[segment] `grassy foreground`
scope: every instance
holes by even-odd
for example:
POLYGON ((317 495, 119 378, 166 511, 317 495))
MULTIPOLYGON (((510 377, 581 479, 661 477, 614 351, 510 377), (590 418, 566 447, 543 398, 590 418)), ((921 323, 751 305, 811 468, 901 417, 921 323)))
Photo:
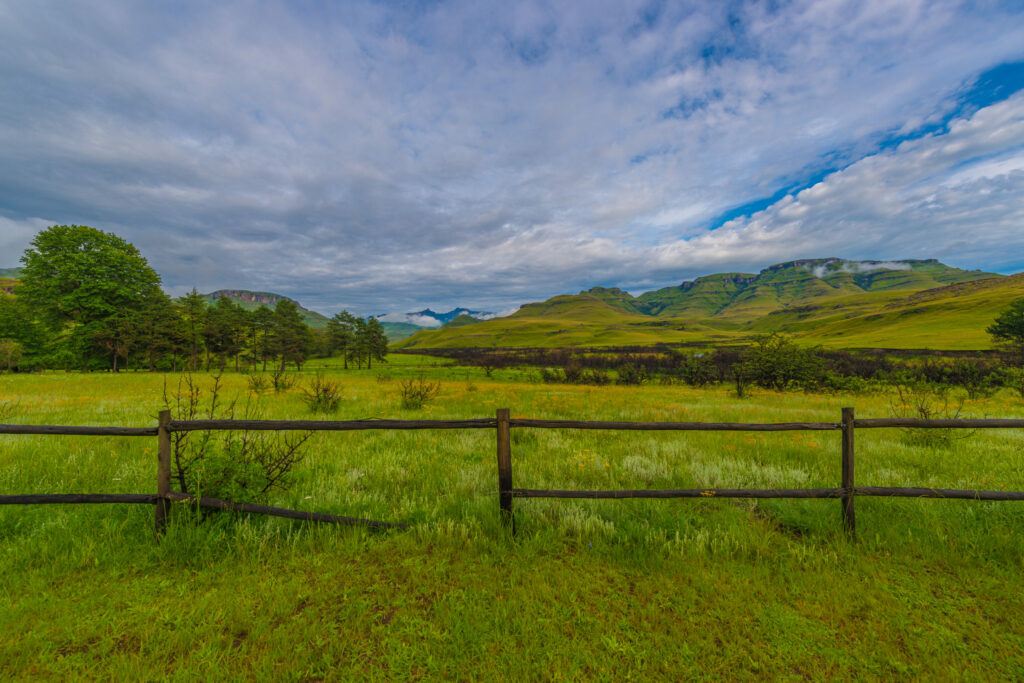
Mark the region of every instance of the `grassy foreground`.
MULTIPOLYGON (((154 541, 150 506, 41 506, 0 508, 0 676, 6 679, 68 678, 281 680, 424 679, 876 678, 1019 678, 1024 676, 1024 626, 1016 616, 1024 606, 1024 507, 1015 503, 857 499, 859 541, 850 544, 841 532, 838 501, 516 501, 519 535, 512 541, 498 523, 493 432, 373 432, 315 435, 294 487, 274 502, 298 508, 412 523, 413 531, 382 533, 228 515, 197 525, 186 510, 177 511, 166 538, 154 541)), ((498 371, 488 380, 479 370, 428 365, 434 360, 401 356, 373 371, 327 371, 345 387, 339 417, 486 417, 507 406, 514 416, 644 420, 836 421, 842 405, 854 405, 862 418, 888 416, 890 395, 836 396, 760 393, 741 401, 718 389, 547 386, 530 382, 528 371, 498 371), (420 411, 401 411, 397 394, 399 378, 422 375, 443 381, 441 396, 420 411)), ((836 486, 839 478, 839 435, 834 433, 722 434, 613 433, 512 430, 516 486, 542 488, 799 487, 836 486)), ((149 492, 155 489, 155 438, 0 436, 0 492, 149 492)), ((858 483, 1024 490, 1024 434, 982 431, 946 445, 924 444, 897 430, 858 431, 858 483)), ((0 400, 16 404, 11 423, 152 425, 161 406, 162 375, 0 376, 0 400)), ((1024 404, 1008 394, 967 404, 966 416, 1021 417, 1024 404)), ((265 397, 267 415, 283 418, 309 416, 296 391, 265 397)), ((244 376, 227 377, 232 393, 245 389, 244 376)))

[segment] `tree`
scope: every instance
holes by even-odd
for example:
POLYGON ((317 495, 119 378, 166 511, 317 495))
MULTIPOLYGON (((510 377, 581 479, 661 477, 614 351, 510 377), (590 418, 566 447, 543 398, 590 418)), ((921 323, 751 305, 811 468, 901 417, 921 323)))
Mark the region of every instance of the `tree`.
POLYGON ((343 363, 345 370, 355 346, 355 335, 357 319, 344 310, 332 317, 327 324, 328 345, 331 353, 340 352, 343 358, 343 363))
POLYGON ((1008 309, 1004 310, 986 330, 992 337, 995 342, 1006 347, 1014 353, 1018 364, 1024 365, 1024 297, 1012 302, 1008 309))
MULTIPOLYGON (((116 323, 115 318, 123 318, 128 312, 139 310, 146 301, 160 294, 160 278, 132 244, 115 235, 86 226, 72 225, 55 225, 37 234, 21 258, 23 266, 18 294, 34 305, 56 334, 65 334, 65 344, 78 358, 83 368, 88 367, 90 359, 109 350, 109 336, 116 323)), ((117 351, 113 351, 112 365, 116 367, 117 351)))
POLYGON ((280 357, 282 371, 287 362, 293 362, 299 370, 311 350, 313 338, 309 328, 302 319, 296 303, 288 299, 281 298, 276 304, 272 319, 272 347, 275 353, 280 357))
POLYGON ((203 297, 193 288, 189 293, 177 300, 184 323, 185 342, 189 357, 188 370, 195 372, 198 368, 198 360, 207 310, 207 306, 203 297))

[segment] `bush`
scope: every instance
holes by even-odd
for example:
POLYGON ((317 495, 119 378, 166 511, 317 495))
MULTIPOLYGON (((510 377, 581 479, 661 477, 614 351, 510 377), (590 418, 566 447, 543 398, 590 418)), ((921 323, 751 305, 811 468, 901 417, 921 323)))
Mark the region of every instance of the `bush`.
POLYGON ((253 373, 247 377, 250 394, 260 395, 269 389, 270 383, 265 374, 253 373))
POLYGON ((682 379, 687 385, 695 387, 704 387, 711 383, 716 381, 718 377, 717 368, 710 358, 705 354, 695 355, 684 356, 681 362, 679 371, 682 379))
POLYGON ((275 393, 281 393, 289 390, 295 385, 295 380, 287 374, 283 366, 277 366, 274 370, 271 376, 271 382, 275 393))
POLYGON ((440 393, 441 386, 440 382, 428 382, 421 375, 417 380, 410 379, 400 381, 399 388, 402 408, 406 409, 415 410, 421 408, 440 393))
POLYGON ((574 360, 563 366, 562 370, 565 383, 579 383, 582 373, 582 368, 578 361, 574 360))
POLYGON ((557 383, 562 381, 563 377, 556 371, 550 368, 542 367, 539 373, 541 381, 545 383, 557 383))
MULTIPOLYGON (((304 458, 304 447, 312 432, 279 432, 236 430, 215 432, 207 430, 194 432, 172 432, 172 477, 181 492, 245 502, 265 502, 271 489, 288 489, 292 470, 304 458)), ((173 420, 220 419, 262 419, 256 396, 250 394, 240 407, 237 397, 225 403, 222 398, 221 375, 215 376, 205 391, 189 373, 179 377, 176 391, 170 394, 164 382, 164 406, 171 411, 173 420)))
POLYGON ((809 389, 820 385, 823 377, 823 362, 813 349, 801 348, 789 339, 776 333, 756 338, 754 347, 749 348, 743 365, 747 374, 753 382, 765 388, 784 391, 796 385, 809 389))
POLYGON ((313 414, 332 414, 338 411, 342 397, 342 391, 339 385, 326 380, 321 373, 317 373, 310 381, 309 386, 302 389, 303 395, 302 399, 310 409, 313 414))
POLYGON ((605 372, 599 369, 590 369, 583 372, 581 378, 581 383, 598 386, 603 386, 611 383, 611 377, 605 372))
MULTIPOLYGON (((928 420, 939 419, 959 419, 964 403, 963 398, 956 400, 951 398, 949 386, 918 380, 905 378, 895 382, 896 398, 890 402, 890 410, 893 416, 899 418, 915 418, 928 420)), ((903 430, 905 440, 909 443, 931 447, 948 447, 955 437, 954 429, 933 429, 907 428, 903 430)), ((961 434, 959 438, 965 438, 971 434, 961 434)))
POLYGON ((617 383, 621 385, 639 385, 647 380, 647 373, 645 368, 641 365, 633 363, 628 363, 620 366, 617 370, 618 375, 617 379, 617 383))

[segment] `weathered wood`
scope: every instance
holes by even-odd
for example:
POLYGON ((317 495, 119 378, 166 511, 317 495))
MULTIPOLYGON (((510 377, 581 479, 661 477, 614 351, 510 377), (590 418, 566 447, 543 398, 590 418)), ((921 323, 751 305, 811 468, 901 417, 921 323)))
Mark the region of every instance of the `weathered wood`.
POLYGON ((844 407, 842 411, 842 426, 841 485, 845 492, 841 500, 843 525, 845 530, 851 537, 855 538, 856 532, 854 501, 854 487, 855 419, 854 407, 844 407))
POLYGON ((157 428, 108 427, 90 426, 36 425, 13 425, 5 424, 0 426, 0 434, 58 435, 84 435, 107 436, 157 436, 157 428))
POLYGON ((513 496, 521 498, 559 498, 594 499, 666 498, 772 498, 831 499, 843 497, 844 489, 840 488, 812 489, 737 489, 704 488, 700 489, 654 490, 599 490, 595 491, 575 490, 512 489, 513 496))
POLYGON ((611 430, 676 431, 805 431, 838 430, 842 428, 839 423, 771 423, 767 424, 747 423, 664 422, 633 422, 515 419, 511 421, 511 427, 611 430))
POLYGON ((1011 501, 1024 500, 1024 492, 1016 491, 968 490, 946 489, 938 489, 918 487, 856 487, 854 490, 857 495, 866 496, 899 497, 982 500, 1001 501, 1011 501))
POLYGON ((210 497, 199 497, 178 492, 169 492, 167 498, 173 501, 189 503, 211 509, 228 510, 279 517, 298 520, 379 528, 409 529, 409 525, 400 523, 392 523, 330 514, 295 510, 258 504, 229 501, 210 497))
POLYGON ((511 525, 514 533, 513 500, 513 485, 511 459, 510 408, 497 409, 496 417, 497 435, 497 455, 499 494, 499 506, 502 523, 507 526, 511 525))
POLYGON ((157 502, 158 496, 151 494, 94 494, 72 493, 70 494, 36 494, 0 495, 0 505, 56 504, 95 504, 116 503, 139 504, 153 504, 157 502))
POLYGON ((161 410, 158 417, 157 480, 157 491, 158 499, 155 505, 155 530, 157 534, 164 534, 170 503, 166 496, 170 492, 171 470, 171 438, 168 429, 171 415, 169 410, 161 410))
POLYGON ((482 418, 461 420, 404 420, 378 419, 347 421, 288 420, 211 420, 171 421, 169 427, 170 432, 217 430, 284 431, 334 431, 444 429, 477 429, 494 428, 496 424, 494 419, 482 418))
POLYGON ((871 418, 873 419, 855 419, 855 428, 887 428, 894 427, 932 429, 977 429, 1000 428, 1015 428, 1024 429, 1024 419, 931 419, 909 418, 871 418))

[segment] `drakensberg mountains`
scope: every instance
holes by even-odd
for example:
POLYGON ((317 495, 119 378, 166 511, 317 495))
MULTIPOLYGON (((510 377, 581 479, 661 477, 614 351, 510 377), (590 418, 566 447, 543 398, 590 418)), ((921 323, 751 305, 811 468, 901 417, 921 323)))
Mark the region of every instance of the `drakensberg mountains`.
POLYGON ((984 329, 1009 302, 1024 295, 1024 275, 1009 276, 952 268, 935 260, 857 261, 830 258, 798 260, 771 266, 757 273, 719 273, 636 296, 617 288, 596 287, 575 295, 560 295, 543 302, 524 305, 511 316, 479 323, 418 333, 396 345, 406 349, 478 346, 596 346, 650 344, 662 342, 726 342, 769 331, 785 332, 815 343, 837 346, 909 348, 988 348, 991 343, 984 329))

